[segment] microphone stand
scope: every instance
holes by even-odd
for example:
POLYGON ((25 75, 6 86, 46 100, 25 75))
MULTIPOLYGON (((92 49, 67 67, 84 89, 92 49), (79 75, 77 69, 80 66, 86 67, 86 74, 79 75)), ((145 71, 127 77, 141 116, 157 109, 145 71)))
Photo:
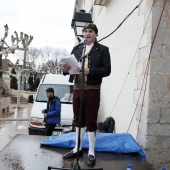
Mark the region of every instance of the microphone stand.
POLYGON ((78 129, 79 127, 78 136, 78 141, 77 154, 76 159, 73 166, 73 170, 81 170, 78 161, 79 163, 79 156, 80 140, 81 129, 82 119, 83 111, 84 95, 84 77, 85 79, 84 71, 84 67, 85 59, 87 56, 85 55, 86 47, 86 40, 84 44, 81 60, 82 60, 81 70, 82 74, 82 81, 80 100, 80 112, 79 116, 78 129))
MULTIPOLYGON (((84 67, 85 59, 87 56, 85 55, 86 47, 86 41, 85 41, 82 54, 81 58, 82 60, 82 64, 81 68, 82 74, 82 85, 81 89, 80 102, 80 112, 79 116, 78 129, 79 129, 78 136, 78 141, 77 154, 76 158, 74 162, 73 169, 65 168, 57 168, 49 166, 48 165, 48 170, 54 169, 63 170, 91 170, 89 169, 81 169, 79 163, 79 156, 80 140, 81 127, 82 121, 83 110, 84 96, 84 77, 85 79, 84 71, 84 67)), ((103 170, 103 168, 92 168, 95 170, 103 170)))

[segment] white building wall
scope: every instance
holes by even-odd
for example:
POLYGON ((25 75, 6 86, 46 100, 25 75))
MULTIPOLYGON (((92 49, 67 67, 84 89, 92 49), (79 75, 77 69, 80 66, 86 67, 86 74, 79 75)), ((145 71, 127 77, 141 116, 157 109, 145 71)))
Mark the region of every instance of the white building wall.
MULTIPOLYGON (((109 77, 104 79, 102 86, 101 104, 99 116, 99 122, 109 116, 113 116, 116 121, 116 132, 126 132, 132 117, 135 112, 131 127, 129 131, 137 140, 144 150, 145 150, 147 162, 153 165, 155 169, 160 169, 164 166, 168 169, 170 165, 169 157, 170 153, 170 101, 170 37, 170 1, 164 0, 146 0, 142 1, 136 0, 127 1, 123 0, 107 0, 109 1, 108 5, 104 7, 98 6, 94 6, 93 13, 93 17, 94 23, 99 27, 99 35, 98 40, 110 34, 131 11, 140 2, 142 2, 140 8, 134 12, 116 32, 105 40, 101 41, 102 44, 107 45, 110 49, 112 64, 112 73, 109 77), (147 65, 152 42, 157 29, 158 29, 151 53, 150 57, 149 72, 147 72, 147 65), (127 80, 118 101, 117 100, 127 76, 127 80), (130 69, 133 59, 134 61, 131 70, 130 69), (138 50, 139 54, 134 55, 138 50), (158 24, 161 17, 159 28, 158 24), (147 22, 146 29, 145 27, 146 21, 147 22), (163 13, 161 18, 162 11, 163 13)), ((88 4, 87 8, 86 11, 90 9, 88 4)))
MULTIPOLYGON (((136 54, 143 30, 143 17, 138 15, 138 8, 123 24, 117 31, 107 38, 101 41, 100 43, 109 47, 110 52, 111 56, 112 72, 110 76, 103 79, 101 94, 101 103, 98 120, 99 122, 105 120, 106 117, 111 116, 115 119, 116 124, 116 132, 127 132, 130 123, 133 116, 132 124, 130 127, 129 131, 135 138, 137 131, 136 116, 133 117, 136 106, 133 100, 134 91, 137 86, 137 80, 135 75, 136 69, 136 65, 138 58, 138 54, 136 54), (121 91, 123 87, 123 91, 121 91)), ((124 19, 138 4, 140 0, 133 0, 129 1, 121 0, 111 0, 107 5, 103 7, 98 5, 94 5, 94 1, 90 0, 87 0, 82 3, 83 5, 81 9, 85 9, 87 13, 90 11, 93 5, 93 22, 98 26, 99 34, 96 40, 99 40, 113 32, 117 27, 124 19)))

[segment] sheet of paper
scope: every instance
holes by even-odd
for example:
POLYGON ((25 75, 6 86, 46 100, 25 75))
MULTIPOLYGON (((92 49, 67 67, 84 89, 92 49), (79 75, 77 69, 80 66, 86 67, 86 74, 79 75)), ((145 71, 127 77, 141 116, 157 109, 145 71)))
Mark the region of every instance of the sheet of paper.
POLYGON ((80 74, 79 71, 76 70, 80 67, 79 66, 77 60, 74 55, 74 54, 70 55, 64 56, 59 56, 57 60, 59 64, 68 64, 72 67, 71 68, 69 71, 70 76, 72 74, 80 74))

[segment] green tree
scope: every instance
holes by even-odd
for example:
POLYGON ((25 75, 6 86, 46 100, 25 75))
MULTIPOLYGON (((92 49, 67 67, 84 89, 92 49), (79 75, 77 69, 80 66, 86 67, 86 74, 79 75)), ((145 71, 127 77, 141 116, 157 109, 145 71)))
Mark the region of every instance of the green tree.
POLYGON ((39 85, 40 81, 40 78, 38 77, 36 77, 35 86, 35 90, 36 92, 39 85))
POLYGON ((30 72, 28 80, 29 88, 30 91, 34 91, 33 86, 34 86, 33 83, 33 74, 31 73, 30 72))
MULTIPOLYGON (((11 79, 10 84, 10 88, 13 89, 17 90, 18 89, 17 78, 13 76, 10 76, 11 79)), ((14 68, 11 70, 11 73, 15 75, 16 75, 16 72, 14 68)))

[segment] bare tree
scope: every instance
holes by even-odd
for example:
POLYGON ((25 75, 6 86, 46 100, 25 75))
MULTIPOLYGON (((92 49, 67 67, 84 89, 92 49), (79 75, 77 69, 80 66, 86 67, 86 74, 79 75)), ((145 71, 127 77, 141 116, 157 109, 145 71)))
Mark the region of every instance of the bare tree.
POLYGON ((33 68, 31 69, 36 70, 36 61, 38 60, 41 53, 40 54, 40 50, 34 47, 32 47, 28 50, 26 58, 26 64, 27 66, 33 68))
MULTIPOLYGON (((38 48, 33 47, 28 50, 26 58, 26 65, 27 69, 29 67, 32 69, 31 74, 30 76, 29 74, 29 80, 31 80, 31 81, 27 82, 30 83, 33 79, 34 83, 33 83, 35 86, 36 79, 41 78, 43 74, 51 73, 54 74, 61 74, 61 71, 59 65, 57 61, 57 58, 61 55, 68 55, 68 54, 67 50, 63 49, 50 47, 46 47, 38 48), (31 77, 32 75, 32 79, 31 77)), ((22 60, 23 58, 23 53, 22 55, 19 51, 18 56, 22 56, 22 60)))
POLYGON ((2 93, 2 70, 3 72, 2 67, 2 56, 3 54, 6 55, 9 53, 15 53, 15 50, 28 50, 28 47, 33 39, 33 36, 28 36, 28 35, 21 32, 19 37, 17 32, 15 30, 14 35, 14 37, 12 34, 11 39, 12 46, 10 46, 6 43, 5 39, 6 39, 8 35, 8 31, 9 29, 7 24, 3 27, 5 27, 5 32, 3 37, 0 41, 0 96, 2 93), (22 45, 22 47, 19 46, 19 43, 23 44, 22 45))
MULTIPOLYGON (((39 70, 43 71, 42 70, 46 73, 50 72, 51 73, 58 73, 58 69, 57 58, 61 55, 68 55, 68 53, 66 49, 55 48, 51 47, 47 46, 49 47, 44 47, 40 48, 32 47, 28 50, 26 58, 26 65, 27 67, 31 67, 32 69, 33 70, 38 72, 39 70), (49 66, 44 66, 47 65, 49 66)), ((16 54, 19 56, 21 56, 20 59, 23 60, 23 53, 19 52, 16 54)))
POLYGON ((57 60, 48 60, 47 62, 42 64, 42 65, 39 66, 40 72, 47 73, 57 74, 61 73, 57 60))
POLYGON ((42 54, 40 54, 42 58, 49 58, 51 55, 53 51, 53 48, 48 46, 46 47, 40 48, 40 53, 42 54))
MULTIPOLYGON (((26 64, 25 62, 26 66, 26 67, 30 67, 34 70, 36 70, 36 62, 40 57, 41 52, 40 51, 39 49, 34 47, 30 47, 26 54, 26 64)), ((20 51, 16 53, 17 57, 18 55, 20 59, 20 61, 24 61, 23 60, 24 55, 23 52, 20 51)))
POLYGON ((51 60, 57 59, 58 56, 63 55, 68 55, 68 53, 66 49, 55 48, 47 46, 47 47, 40 48, 40 53, 42 54, 40 54, 43 59, 45 59, 45 58, 49 60, 50 58, 50 60, 53 59, 51 60))
POLYGON ((41 55, 42 59, 46 62, 43 62, 43 63, 39 65, 39 69, 42 71, 40 72, 49 73, 57 74, 61 73, 61 72, 58 62, 57 63, 57 59, 60 55, 64 56, 69 54, 68 53, 67 50, 58 48, 46 47, 40 49, 41 51, 41 55))
POLYGON ((68 55, 68 51, 65 49, 61 49, 57 48, 59 49, 53 49, 53 56, 56 56, 57 57, 61 55, 64 56, 68 55))

